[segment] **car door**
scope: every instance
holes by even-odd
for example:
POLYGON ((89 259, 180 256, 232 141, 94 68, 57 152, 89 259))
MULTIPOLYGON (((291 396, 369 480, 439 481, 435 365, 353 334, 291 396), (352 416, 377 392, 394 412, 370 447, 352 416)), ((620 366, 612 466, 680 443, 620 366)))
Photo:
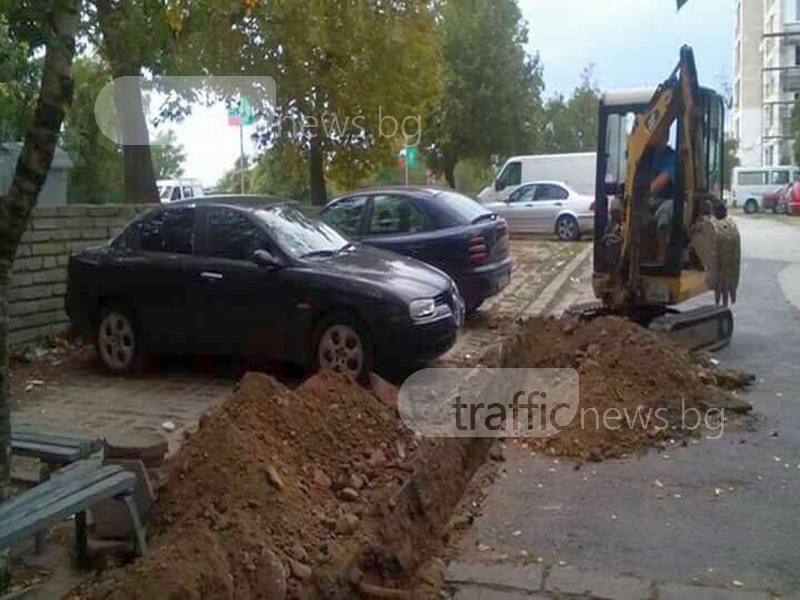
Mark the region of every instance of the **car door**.
POLYGON ((363 233, 359 238, 365 243, 419 259, 436 265, 443 254, 437 246, 440 235, 435 232, 435 225, 425 212, 411 197, 398 193, 373 194, 369 203, 369 208, 363 233))
POLYGON ((536 231, 541 232, 554 232, 557 217, 569 198, 569 193, 567 189, 559 185, 548 183, 541 183, 537 187, 533 203, 531 218, 536 231))
POLYGON ((119 251, 114 251, 107 279, 108 293, 121 297, 122 301, 129 304, 136 316, 143 340, 149 350, 158 353, 184 353, 192 350, 195 339, 195 325, 193 317, 193 299, 191 294, 193 277, 191 265, 194 260, 196 210, 192 205, 156 211, 133 223, 126 232, 119 251))
POLYGON ((510 232, 531 232, 536 231, 534 216, 534 199, 537 188, 537 184, 527 184, 522 186, 509 196, 508 200, 497 212, 506 219, 510 232))
POLYGON ((519 187, 522 183, 522 163, 519 161, 511 161, 506 164, 501 172, 498 176, 495 182, 496 200, 502 202, 506 201, 519 187))
POLYGON ((368 196, 363 195, 343 198, 339 200, 327 207, 321 212, 320 217, 324 222, 333 227, 345 236, 352 239, 360 238, 363 228, 363 222, 366 211, 368 196))
POLYGON ((197 313, 198 327, 204 332, 198 346, 203 354, 228 354, 283 359, 291 352, 287 349, 287 339, 296 325, 291 312, 293 286, 286 284, 284 269, 259 265, 252 259, 256 250, 266 250, 275 256, 281 256, 274 243, 248 212, 224 207, 203 207, 204 241, 202 248, 203 259, 195 274, 200 308, 197 313))

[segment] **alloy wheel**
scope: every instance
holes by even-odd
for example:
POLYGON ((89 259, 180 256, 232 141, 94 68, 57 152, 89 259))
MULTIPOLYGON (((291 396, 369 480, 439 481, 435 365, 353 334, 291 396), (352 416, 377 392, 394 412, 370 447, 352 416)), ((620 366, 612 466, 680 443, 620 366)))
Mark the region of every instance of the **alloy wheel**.
POLYGON ((100 323, 98 333, 98 350, 105 365, 113 371, 123 371, 129 368, 135 357, 135 337, 134 328, 128 316, 118 311, 111 311, 104 316, 100 323))
POLYGON ((327 369, 346 374, 354 378, 361 376, 365 361, 365 351, 363 343, 359 335, 355 329, 347 325, 335 324, 326 329, 320 339, 317 350, 319 367, 323 369, 327 369))

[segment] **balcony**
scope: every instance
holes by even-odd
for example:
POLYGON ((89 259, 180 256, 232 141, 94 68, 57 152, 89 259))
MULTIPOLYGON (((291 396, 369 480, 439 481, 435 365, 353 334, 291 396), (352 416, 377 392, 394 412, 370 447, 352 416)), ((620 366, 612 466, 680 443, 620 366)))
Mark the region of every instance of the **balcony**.
POLYGON ((765 31, 763 36, 766 40, 775 39, 780 39, 784 44, 795 45, 800 44, 800 22, 791 22, 778 25, 777 31, 765 31))

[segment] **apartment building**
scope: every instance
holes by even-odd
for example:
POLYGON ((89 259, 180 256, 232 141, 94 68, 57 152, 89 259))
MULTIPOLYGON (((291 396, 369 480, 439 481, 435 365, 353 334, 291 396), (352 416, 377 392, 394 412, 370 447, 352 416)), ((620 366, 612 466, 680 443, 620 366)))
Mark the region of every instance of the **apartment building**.
POLYGON ((733 104, 731 115, 732 134, 739 140, 739 158, 743 166, 774 165, 792 161, 791 137, 791 112, 795 100, 800 97, 800 0, 735 0, 735 13, 733 104))

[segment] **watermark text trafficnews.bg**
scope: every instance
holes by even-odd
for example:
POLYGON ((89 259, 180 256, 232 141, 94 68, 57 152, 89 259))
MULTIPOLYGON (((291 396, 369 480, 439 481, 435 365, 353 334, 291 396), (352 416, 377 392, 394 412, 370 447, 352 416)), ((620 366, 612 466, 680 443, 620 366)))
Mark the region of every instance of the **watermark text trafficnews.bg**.
POLYGON ((684 399, 680 400, 680 419, 668 420, 669 410, 665 407, 655 409, 639 406, 634 409, 610 407, 600 411, 595 407, 584 408, 580 407, 579 374, 575 369, 487 369, 438 368, 419 371, 406 380, 400 390, 398 404, 401 417, 407 426, 418 434, 428 437, 531 437, 544 438, 557 435, 568 427, 616 430, 627 428, 683 430, 693 431, 702 428, 708 440, 722 437, 724 426, 724 409, 710 409, 704 413, 693 407, 686 407, 684 399))

